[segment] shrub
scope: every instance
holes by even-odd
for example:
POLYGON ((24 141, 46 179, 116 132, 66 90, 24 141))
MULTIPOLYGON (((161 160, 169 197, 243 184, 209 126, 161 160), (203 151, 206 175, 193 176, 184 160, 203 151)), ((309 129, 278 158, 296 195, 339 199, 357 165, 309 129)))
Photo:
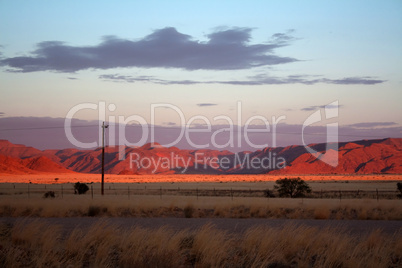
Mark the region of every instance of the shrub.
POLYGON ((108 210, 108 208, 104 206, 91 205, 88 207, 87 216, 92 217, 100 216, 106 214, 108 210))
POLYGON ((267 189, 265 190, 264 191, 264 196, 268 198, 273 197, 275 197, 275 194, 273 193, 274 192, 268 189, 267 189))
POLYGON ((185 206, 184 209, 184 214, 186 218, 192 218, 193 216, 194 210, 195 210, 193 206, 190 204, 189 204, 185 206))
POLYGON ((397 197, 402 198, 402 183, 400 182, 397 183, 397 188, 400 192, 401 193, 397 195, 399 196, 397 197))
POLYGON ((74 193, 77 194, 85 194, 89 189, 89 187, 84 183, 82 183, 78 182, 74 184, 74 193))
POLYGON ((304 197, 306 193, 310 193, 311 189, 309 185, 298 177, 298 178, 289 178, 280 179, 276 181, 276 185, 274 187, 278 192, 280 197, 288 197, 293 198, 300 197, 304 197))
POLYGON ((43 198, 55 198, 55 192, 53 191, 47 191, 49 192, 45 192, 43 196, 43 198))
POLYGON ((99 215, 101 211, 101 208, 98 206, 89 206, 88 209, 88 213, 87 213, 89 217, 94 217, 99 215))

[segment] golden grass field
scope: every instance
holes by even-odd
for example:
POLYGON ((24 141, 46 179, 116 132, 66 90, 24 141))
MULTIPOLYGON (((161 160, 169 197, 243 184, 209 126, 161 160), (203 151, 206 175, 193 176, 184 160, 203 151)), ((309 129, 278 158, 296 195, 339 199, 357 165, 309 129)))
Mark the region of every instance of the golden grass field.
POLYGON ((148 195, 130 196, 129 200, 127 196, 110 195, 102 197, 97 195, 93 200, 89 194, 78 196, 70 194, 61 198, 45 199, 40 196, 25 197, 0 195, 0 216, 5 217, 117 217, 147 217, 212 218, 269 218, 292 219, 332 219, 355 220, 402 220, 402 211, 401 200, 397 200, 347 199, 341 201, 336 199, 298 199, 242 197, 232 199, 228 197, 205 197, 183 196, 162 196, 148 195))
POLYGON ((63 199, 47 200, 40 198, 20 198, 16 199, 1 197, 0 216, 15 217, 85 217, 89 216, 104 217, 181 217, 204 218, 219 218, 223 217, 236 218, 272 218, 305 219, 326 219, 391 220, 402 220, 402 209, 400 205, 400 200, 355 200, 350 199, 339 202, 339 200, 291 199, 278 198, 269 200, 262 198, 245 198, 232 200, 224 197, 181 197, 168 196, 161 199, 157 196, 145 196, 131 197, 129 201, 123 197, 110 196, 100 199, 90 199, 86 196, 79 196, 75 197, 67 197, 63 199))
POLYGON ((402 242, 401 235, 388 236, 378 231, 362 236, 351 236, 335 229, 322 229, 288 224, 281 228, 253 227, 240 234, 229 233, 215 228, 212 224, 193 231, 188 230, 174 231, 168 228, 151 229, 135 226, 126 230, 101 221, 87 230, 75 229, 66 235, 59 226, 46 224, 38 221, 30 222, 20 221, 13 225, 0 224, 0 266, 5 267, 357 267, 402 267, 402 242))

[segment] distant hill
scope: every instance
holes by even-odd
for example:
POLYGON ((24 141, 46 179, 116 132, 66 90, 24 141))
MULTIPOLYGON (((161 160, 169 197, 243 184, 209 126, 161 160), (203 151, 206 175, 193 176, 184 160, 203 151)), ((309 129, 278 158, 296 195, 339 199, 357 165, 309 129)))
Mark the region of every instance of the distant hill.
POLYGON ((53 173, 74 173, 74 171, 68 169, 44 156, 38 156, 22 159, 6 156, 4 155, 0 155, 0 174, 30 174, 53 173))
MULTIPOLYGON (((143 174, 172 174, 176 173, 197 174, 343 174, 402 174, 402 139, 389 139, 367 140, 338 143, 338 150, 325 151, 325 144, 313 144, 309 146, 318 152, 314 155, 307 152, 305 148, 297 145, 285 147, 267 148, 253 152, 232 153, 228 151, 207 150, 181 150, 175 147, 166 148, 157 143, 149 144, 136 148, 115 146, 105 148, 105 173, 112 174, 136 175, 143 174), (338 157, 338 165, 333 167, 318 159, 326 159, 338 157)), ((43 172, 60 173, 72 172, 93 173, 101 173, 101 148, 94 150, 67 149, 59 150, 40 150, 22 145, 13 144, 5 140, 0 140, 0 173, 13 174, 35 174, 43 172)))

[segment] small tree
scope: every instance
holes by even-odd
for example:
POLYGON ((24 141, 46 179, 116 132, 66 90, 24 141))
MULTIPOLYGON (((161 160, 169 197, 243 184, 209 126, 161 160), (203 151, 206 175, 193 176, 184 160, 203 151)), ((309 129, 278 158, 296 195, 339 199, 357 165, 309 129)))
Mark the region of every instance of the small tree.
POLYGON ((397 188, 400 192, 401 193, 397 195, 399 196, 397 197, 402 198, 402 183, 400 182, 397 183, 397 188))
POLYGON ((85 194, 89 189, 89 188, 86 184, 78 182, 74 184, 74 193, 77 194, 85 194))
POLYGON ((43 198, 55 198, 55 192, 53 191, 48 191, 44 193, 43 198))
POLYGON ((306 193, 310 193, 311 189, 307 183, 299 178, 289 178, 280 179, 276 181, 276 185, 274 187, 278 192, 279 196, 284 197, 288 197, 292 198, 301 197, 305 196, 306 193))

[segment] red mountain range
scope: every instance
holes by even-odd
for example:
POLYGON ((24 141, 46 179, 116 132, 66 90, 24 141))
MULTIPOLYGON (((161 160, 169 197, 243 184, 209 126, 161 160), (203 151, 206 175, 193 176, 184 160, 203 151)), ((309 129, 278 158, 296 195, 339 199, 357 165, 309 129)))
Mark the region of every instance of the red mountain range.
MULTIPOLYGON (((398 174, 402 173, 402 139, 390 138, 378 140, 365 140, 350 142, 339 142, 337 150, 325 150, 327 144, 316 144, 308 145, 318 153, 311 154, 302 146, 297 145, 285 147, 267 148, 253 152, 232 153, 228 151, 207 150, 181 150, 175 147, 166 148, 156 143, 150 144, 135 148, 127 147, 105 147, 105 174, 172 174, 176 173, 197 174, 260 174, 264 173, 275 174, 366 174, 379 173, 398 174), (338 158, 338 165, 334 167, 321 160, 338 158)), ((0 140, 0 173, 7 174, 34 174, 46 172, 53 173, 69 173, 73 172, 90 173, 100 173, 101 167, 101 148, 94 150, 67 149, 59 150, 40 150, 22 145, 13 144, 5 140, 0 140)))

